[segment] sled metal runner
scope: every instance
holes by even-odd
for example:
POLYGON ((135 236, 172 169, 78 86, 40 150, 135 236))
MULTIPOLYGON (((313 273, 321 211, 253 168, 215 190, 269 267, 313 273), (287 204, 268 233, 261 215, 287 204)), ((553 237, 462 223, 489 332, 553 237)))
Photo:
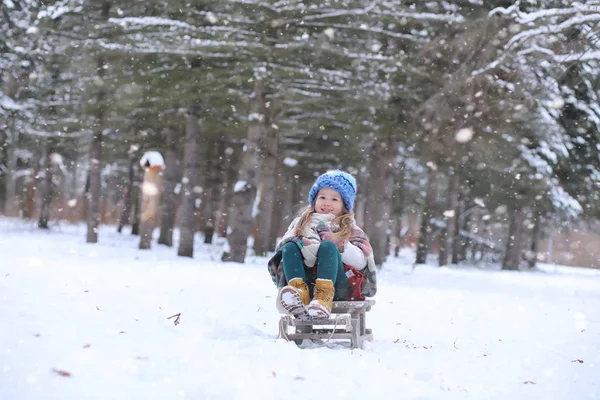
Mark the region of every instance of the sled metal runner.
POLYGON ((301 343, 303 339, 341 339, 350 340, 352 349, 361 348, 363 340, 373 340, 373 335, 371 329, 366 328, 366 314, 375 303, 374 299, 363 301, 339 301, 333 302, 331 317, 327 319, 297 319, 287 315, 281 317, 279 324, 279 336, 289 341, 294 340, 297 344, 301 343), (293 327, 292 332, 290 332, 290 327, 293 327))

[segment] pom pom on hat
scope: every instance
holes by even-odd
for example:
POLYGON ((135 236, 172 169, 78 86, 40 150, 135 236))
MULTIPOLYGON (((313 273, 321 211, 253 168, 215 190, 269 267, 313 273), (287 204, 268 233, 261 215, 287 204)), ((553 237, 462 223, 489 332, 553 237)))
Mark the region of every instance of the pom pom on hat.
POLYGON ((330 188, 338 192, 341 196, 344 202, 345 208, 352 212, 354 206, 354 202, 356 197, 357 186, 355 178, 348 173, 340 170, 331 170, 319 176, 311 188, 308 199, 310 205, 314 206, 315 201, 318 191, 325 187, 330 188))

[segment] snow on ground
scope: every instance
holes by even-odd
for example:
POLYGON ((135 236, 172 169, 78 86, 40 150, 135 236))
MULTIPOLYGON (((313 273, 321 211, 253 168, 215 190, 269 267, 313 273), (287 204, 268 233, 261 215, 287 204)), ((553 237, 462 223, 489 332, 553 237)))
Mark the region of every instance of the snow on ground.
POLYGON ((353 351, 346 342, 307 343, 304 349, 277 337, 279 317, 274 306, 276 291, 266 271, 266 258, 249 257, 246 264, 220 263, 220 246, 197 243, 195 260, 176 257, 176 249, 154 245, 153 250, 137 250, 138 237, 117 234, 114 227, 101 227, 98 245, 85 244, 85 226, 56 225, 51 231, 40 231, 31 223, 0 218, 0 400, 69 399, 343 399, 595 399, 600 398, 600 271, 546 265, 537 272, 482 271, 475 268, 441 268, 425 266, 412 270, 409 257, 391 259, 379 274, 377 304, 366 317, 376 339, 353 351), (180 314, 178 326, 171 317, 180 314))

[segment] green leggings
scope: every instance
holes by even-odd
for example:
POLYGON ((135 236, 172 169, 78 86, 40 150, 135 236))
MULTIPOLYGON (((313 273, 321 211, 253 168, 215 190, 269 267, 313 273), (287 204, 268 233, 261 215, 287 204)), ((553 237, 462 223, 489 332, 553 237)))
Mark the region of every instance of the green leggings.
POLYGON ((299 247, 293 242, 289 242, 285 244, 282 250, 282 258, 285 277, 288 282, 295 278, 300 278, 308 284, 311 298, 313 294, 315 279, 327 279, 333 282, 335 289, 334 300, 345 300, 349 291, 349 283, 343 265, 340 252, 332 241, 323 241, 319 247, 317 254, 317 261, 316 276, 313 268, 305 267, 303 258, 299 247))

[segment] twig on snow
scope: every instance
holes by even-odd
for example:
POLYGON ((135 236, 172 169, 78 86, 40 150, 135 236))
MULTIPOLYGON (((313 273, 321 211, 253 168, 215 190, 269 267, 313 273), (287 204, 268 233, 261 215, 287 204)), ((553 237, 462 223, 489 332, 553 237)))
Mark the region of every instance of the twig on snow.
POLYGON ((174 321, 174 325, 178 325, 180 322, 180 317, 181 313, 179 313, 174 315, 173 315, 167 318, 168 319, 170 319, 176 317, 176 319, 174 321))

